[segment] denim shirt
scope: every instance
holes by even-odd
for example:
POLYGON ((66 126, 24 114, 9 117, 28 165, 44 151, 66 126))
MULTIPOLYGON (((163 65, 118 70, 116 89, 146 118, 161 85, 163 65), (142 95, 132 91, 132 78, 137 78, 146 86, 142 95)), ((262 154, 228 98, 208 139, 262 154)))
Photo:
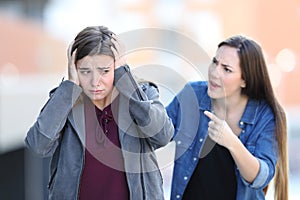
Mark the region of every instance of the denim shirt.
MULTIPOLYGON (((176 143, 176 150, 171 195, 171 199, 181 199, 189 181, 198 162, 201 149, 207 136, 209 118, 204 115, 205 110, 211 111, 211 100, 207 93, 207 82, 202 81, 192 82, 185 85, 185 86, 166 108, 168 113, 174 125, 175 130, 173 139, 176 143)), ((240 200, 255 199, 265 199, 263 189, 267 186, 274 176, 276 163, 278 158, 278 151, 277 142, 275 134, 275 118, 270 106, 264 101, 258 101, 253 99, 249 99, 243 114, 239 122, 239 126, 242 131, 239 137, 240 140, 248 150, 252 154, 257 158, 260 164, 260 169, 254 181, 250 183, 243 179, 236 165, 235 170, 237 181, 237 195, 236 199, 240 200)))

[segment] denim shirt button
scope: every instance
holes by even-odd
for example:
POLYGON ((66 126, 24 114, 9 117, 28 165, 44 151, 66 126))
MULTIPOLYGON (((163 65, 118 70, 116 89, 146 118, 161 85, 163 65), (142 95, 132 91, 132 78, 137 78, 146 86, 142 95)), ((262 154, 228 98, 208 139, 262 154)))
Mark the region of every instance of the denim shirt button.
POLYGON ((180 197, 180 195, 176 195, 176 198, 179 199, 180 197))
POLYGON ((243 125, 245 123, 241 121, 240 124, 241 125, 243 125))
POLYGON ((197 158, 195 157, 194 156, 193 161, 197 161, 197 158))
POLYGON ((184 180, 187 180, 189 178, 186 176, 184 176, 184 180))
POLYGON ((180 139, 178 142, 177 140, 177 144, 180 145, 181 143, 180 139))
POLYGON ((199 142, 203 142, 203 139, 201 138, 200 137, 199 142))

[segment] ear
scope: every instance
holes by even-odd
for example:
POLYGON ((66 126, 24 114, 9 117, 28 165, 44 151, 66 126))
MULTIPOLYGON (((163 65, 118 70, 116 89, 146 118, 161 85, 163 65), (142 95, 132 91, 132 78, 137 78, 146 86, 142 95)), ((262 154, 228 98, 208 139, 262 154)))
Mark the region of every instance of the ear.
POLYGON ((246 81, 244 80, 242 80, 240 87, 243 88, 247 87, 246 86, 246 81))

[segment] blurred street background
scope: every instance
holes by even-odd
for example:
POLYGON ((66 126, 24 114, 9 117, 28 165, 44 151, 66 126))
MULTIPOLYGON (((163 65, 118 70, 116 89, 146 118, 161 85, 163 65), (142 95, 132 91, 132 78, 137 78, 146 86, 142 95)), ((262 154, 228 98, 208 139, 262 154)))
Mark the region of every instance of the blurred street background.
MULTIPOLYGON (((40 200, 46 198, 47 194, 46 187, 48 179, 48 159, 39 159, 24 149, 24 140, 26 133, 35 120, 40 110, 48 98, 48 92, 59 84, 63 78, 67 76, 67 61, 66 52, 69 44, 78 32, 87 26, 94 25, 104 25, 117 34, 142 28, 156 28, 173 30, 186 36, 203 48, 209 57, 213 56, 219 42, 232 35, 241 34, 252 38, 262 45, 265 54, 270 74, 277 97, 287 112, 289 141, 290 200, 300 200, 300 156, 299 152, 300 142, 300 87, 300 0, 280 0, 276 1, 268 0, 229 0, 225 1, 217 0, 72 0, 0 0, 0 199, 13 199, 40 200)), ((174 146, 171 142, 165 149, 158 151, 160 163, 162 168, 165 184, 166 200, 169 196, 172 168, 171 158, 174 152, 174 146)), ((133 66, 151 62, 151 52, 137 53, 127 60, 133 66)), ((171 63, 180 73, 193 74, 194 72, 182 67, 181 63, 175 61, 170 57, 166 56, 160 59, 165 63, 171 63)), ((165 38, 162 42, 175 45, 181 45, 171 38, 165 38)), ((166 103, 170 100, 170 96, 162 94, 162 100, 166 103)), ((186 75, 185 80, 197 79, 197 77, 186 75)), ((170 84, 174 81, 170 75, 166 80, 170 84)), ((266 199, 273 199, 271 189, 266 199)), ((155 41, 159 39, 154 36, 146 39, 155 41)))

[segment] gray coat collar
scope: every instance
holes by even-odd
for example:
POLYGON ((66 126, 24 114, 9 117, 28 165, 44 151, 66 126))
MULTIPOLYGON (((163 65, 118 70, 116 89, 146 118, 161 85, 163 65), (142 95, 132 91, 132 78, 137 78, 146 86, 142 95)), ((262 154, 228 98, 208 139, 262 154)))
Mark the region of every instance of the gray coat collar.
MULTIPOLYGON (((80 101, 77 105, 72 108, 72 112, 69 114, 68 119, 75 130, 83 145, 84 143, 85 145, 85 122, 84 109, 84 105, 82 101, 80 101)), ((118 115, 118 120, 119 134, 120 140, 121 142, 125 134, 128 130, 132 123, 133 122, 130 116, 129 109, 129 100, 124 97, 124 96, 120 94, 119 100, 118 115)))

